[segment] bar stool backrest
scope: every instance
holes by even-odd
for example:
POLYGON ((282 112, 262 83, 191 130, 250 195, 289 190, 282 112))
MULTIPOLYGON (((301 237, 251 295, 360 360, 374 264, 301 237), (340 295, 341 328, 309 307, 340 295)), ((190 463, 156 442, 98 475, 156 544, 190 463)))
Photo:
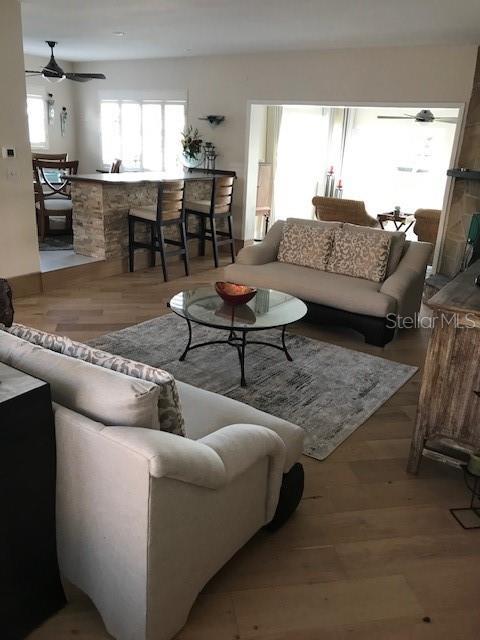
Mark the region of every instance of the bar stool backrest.
POLYGON ((213 181, 211 206, 213 210, 213 213, 223 213, 227 214, 231 212, 233 193, 234 176, 216 176, 213 181))
POLYGON ((176 180, 167 182, 159 183, 158 189, 157 210, 157 221, 160 222, 175 220, 184 221, 184 190, 185 184, 183 180, 176 180))

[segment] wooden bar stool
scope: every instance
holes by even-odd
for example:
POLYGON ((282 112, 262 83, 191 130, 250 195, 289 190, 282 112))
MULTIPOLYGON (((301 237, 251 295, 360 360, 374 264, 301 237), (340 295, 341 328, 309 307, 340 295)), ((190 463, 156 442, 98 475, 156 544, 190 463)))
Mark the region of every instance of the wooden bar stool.
POLYGON ((200 219, 200 232, 187 232, 187 238, 197 238, 199 242, 199 255, 205 255, 205 244, 207 240, 212 242, 215 267, 219 266, 218 250, 220 245, 229 244, 232 262, 235 262, 235 252, 232 219, 232 204, 234 176, 214 176, 212 183, 212 189, 210 201, 206 200, 186 201, 185 208, 188 228, 188 216, 193 215, 200 219), (228 231, 221 231, 217 229, 217 220, 227 220, 228 231))
POLYGON ((130 209, 128 218, 129 232, 129 271, 134 272, 134 252, 136 248, 145 248, 151 251, 150 265, 155 267, 155 256, 158 251, 161 256, 164 281, 168 280, 166 261, 167 256, 179 255, 183 256, 185 274, 189 276, 189 267, 188 250, 185 223, 184 196, 184 180, 171 181, 159 183, 157 203, 153 205, 134 207, 130 209), (135 223, 141 223, 150 227, 150 243, 135 241, 135 223), (165 238, 164 229, 178 226, 180 240, 165 238), (166 245, 174 245, 177 249, 166 251, 166 245))

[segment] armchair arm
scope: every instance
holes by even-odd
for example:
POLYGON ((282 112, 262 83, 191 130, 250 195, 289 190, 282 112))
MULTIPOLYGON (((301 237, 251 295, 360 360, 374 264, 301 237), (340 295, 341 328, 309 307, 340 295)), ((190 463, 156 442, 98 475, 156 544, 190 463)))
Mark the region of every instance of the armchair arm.
POLYGON ((419 242, 411 242, 393 274, 385 280, 380 290, 381 293, 388 295, 397 300, 397 315, 401 317, 411 316, 420 310, 426 268, 432 248, 431 243, 419 242))
POLYGON ((268 263, 276 260, 283 231, 284 221, 277 221, 269 230, 262 242, 244 247, 238 254, 237 261, 239 264, 252 265, 259 265, 268 263))

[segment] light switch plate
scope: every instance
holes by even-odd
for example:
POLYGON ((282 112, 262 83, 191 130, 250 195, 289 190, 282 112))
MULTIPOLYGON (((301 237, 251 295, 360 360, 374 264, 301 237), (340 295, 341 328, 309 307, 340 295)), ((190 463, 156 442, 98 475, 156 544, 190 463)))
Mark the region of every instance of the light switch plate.
POLYGON ((2 146, 2 158, 7 159, 11 159, 16 157, 16 151, 14 147, 10 147, 2 146))

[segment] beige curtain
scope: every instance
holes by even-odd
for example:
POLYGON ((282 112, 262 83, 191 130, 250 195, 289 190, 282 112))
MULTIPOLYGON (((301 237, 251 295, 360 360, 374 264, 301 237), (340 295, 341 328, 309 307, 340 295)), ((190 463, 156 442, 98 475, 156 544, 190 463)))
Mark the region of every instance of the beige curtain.
MULTIPOLYGON (((265 161, 272 164, 272 176, 273 184, 275 184, 275 178, 277 159, 277 152, 282 116, 282 106, 267 106, 266 134, 265 161)), ((275 222, 275 203, 274 188, 272 191, 271 223, 275 222)))

